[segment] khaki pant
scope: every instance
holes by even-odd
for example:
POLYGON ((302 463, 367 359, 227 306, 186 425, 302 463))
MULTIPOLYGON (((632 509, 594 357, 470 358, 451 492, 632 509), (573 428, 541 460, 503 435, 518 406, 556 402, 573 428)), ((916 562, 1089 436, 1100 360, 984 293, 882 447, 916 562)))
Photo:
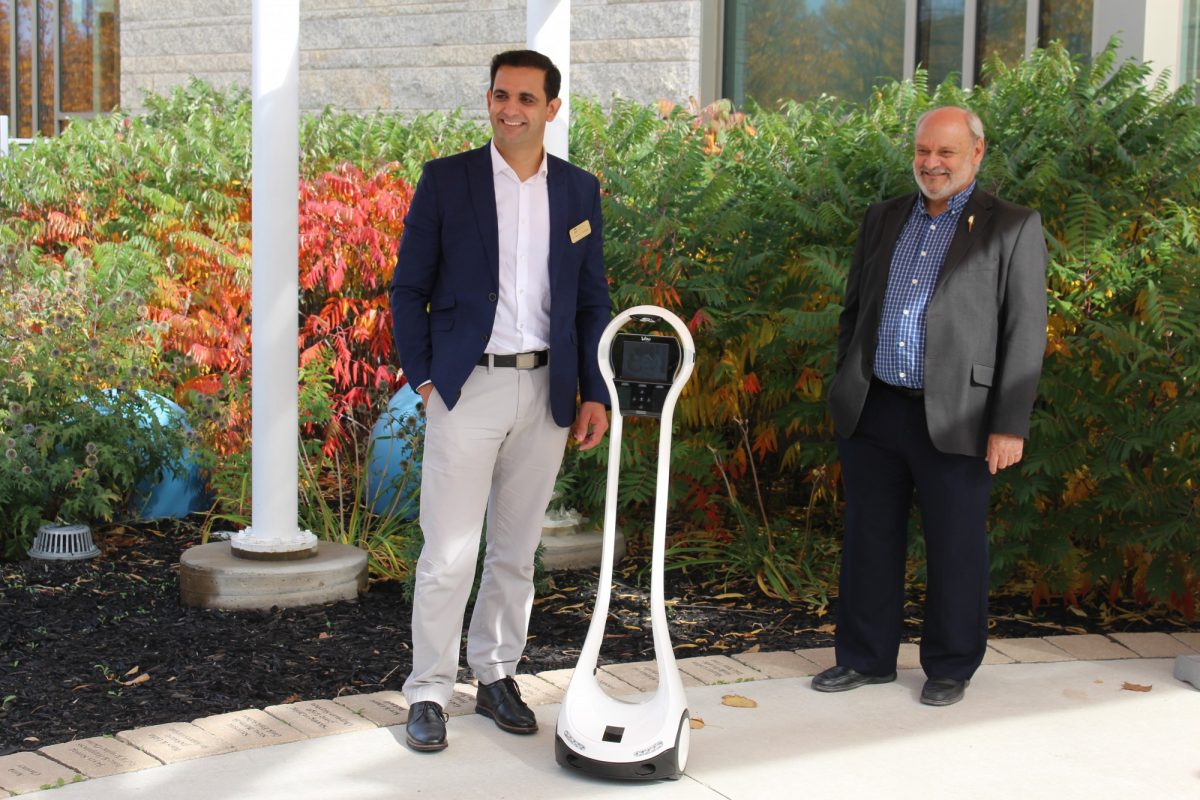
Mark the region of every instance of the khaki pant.
POLYGON ((413 669, 403 688, 408 702, 433 701, 446 708, 457 676, 462 624, 474 576, 484 513, 487 517, 487 545, 481 582, 468 633, 467 662, 480 684, 514 675, 525 645, 533 594, 534 555, 540 540, 544 516, 562 460, 568 429, 557 426, 550 414, 548 368, 530 370, 476 366, 451 412, 434 390, 427 409, 420 506, 424 546, 417 566, 412 617, 413 669))

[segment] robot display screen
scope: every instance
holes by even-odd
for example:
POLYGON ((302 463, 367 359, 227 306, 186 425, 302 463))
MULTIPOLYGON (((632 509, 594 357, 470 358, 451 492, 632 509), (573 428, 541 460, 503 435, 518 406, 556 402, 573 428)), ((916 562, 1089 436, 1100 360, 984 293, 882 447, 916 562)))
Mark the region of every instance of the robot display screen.
POLYGON ((668 344, 661 342, 649 342, 626 340, 623 344, 619 377, 623 380, 637 382, 670 383, 672 378, 670 371, 670 359, 671 349, 668 344))

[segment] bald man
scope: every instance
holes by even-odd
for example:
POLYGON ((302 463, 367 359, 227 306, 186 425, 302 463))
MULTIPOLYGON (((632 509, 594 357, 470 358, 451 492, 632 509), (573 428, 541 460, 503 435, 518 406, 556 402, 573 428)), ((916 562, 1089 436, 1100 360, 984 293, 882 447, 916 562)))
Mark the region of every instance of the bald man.
POLYGON ((974 113, 959 107, 940 107, 923 114, 915 128, 913 173, 919 191, 870 206, 862 224, 849 273, 839 325, 836 374, 828 392, 843 474, 846 508, 835 643, 837 665, 813 677, 812 688, 827 693, 894 681, 904 614, 907 525, 915 493, 927 552, 927 582, 920 655, 926 677, 920 702, 940 707, 960 701, 986 650, 989 572, 987 518, 993 475, 1021 460, 1046 345, 1046 246, 1038 212, 1003 201, 977 188, 975 178, 987 148, 982 123, 974 113))

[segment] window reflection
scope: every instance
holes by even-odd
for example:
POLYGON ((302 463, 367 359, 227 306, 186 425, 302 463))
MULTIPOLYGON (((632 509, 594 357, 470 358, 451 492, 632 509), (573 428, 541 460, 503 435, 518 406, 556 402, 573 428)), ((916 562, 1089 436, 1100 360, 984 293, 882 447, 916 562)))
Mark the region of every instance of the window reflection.
POLYGON ((987 60, 995 56, 1007 65, 1015 65, 1025 54, 1026 0, 979 0, 977 14, 977 29, 975 73, 977 83, 984 83, 986 78, 983 67, 987 60))
POLYGON ((17 0, 16 13, 17 62, 16 99, 10 124, 10 135, 23 138, 31 137, 32 131, 33 64, 33 38, 35 13, 34 0, 17 0))
POLYGON ((90 115, 113 110, 119 102, 118 0, 0 0, 0 114, 9 115, 9 135, 18 138, 28 138, 35 134, 52 135, 64 128, 71 115, 90 115))
POLYGON ((54 9, 52 3, 38 2, 37 51, 38 62, 37 67, 37 104, 38 108, 37 125, 40 134, 51 136, 55 134, 54 55, 54 9))
POLYGON ((0 115, 9 115, 12 98, 11 93, 11 82, 13 74, 10 55, 12 43, 11 33, 13 14, 13 0, 0 0, 0 115))
POLYGON ((1093 0, 1041 0, 1039 20, 1039 46, 1044 47, 1055 41, 1061 41, 1069 52, 1081 55, 1090 61, 1092 40, 1093 0))
POLYGON ((118 52, 117 31, 114 2, 102 0, 62 0, 60 12, 60 71, 61 111, 65 113, 83 113, 112 110, 118 103, 118 52))
POLYGON ((726 0, 723 94, 739 106, 750 98, 769 108, 786 99, 804 100, 828 93, 851 101, 866 101, 875 85, 903 75, 905 4, 894 0, 726 0))
POLYGON ((961 74, 963 57, 964 8, 963 0, 919 0, 918 6, 917 53, 917 65, 927 70, 929 87, 935 87, 945 81, 951 73, 961 74))

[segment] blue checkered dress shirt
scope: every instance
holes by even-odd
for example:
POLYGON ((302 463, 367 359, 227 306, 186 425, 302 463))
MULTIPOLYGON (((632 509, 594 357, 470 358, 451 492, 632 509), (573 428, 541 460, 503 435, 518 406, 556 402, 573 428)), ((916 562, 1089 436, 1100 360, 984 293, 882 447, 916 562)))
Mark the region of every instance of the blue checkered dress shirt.
POLYGON ((973 181, 966 189, 948 199, 948 209, 936 217, 930 217, 926 210, 925 197, 919 195, 898 239, 892 258, 879 328, 874 370, 875 376, 889 384, 915 389, 923 388, 927 305, 932 295, 961 213, 976 185, 973 181))

